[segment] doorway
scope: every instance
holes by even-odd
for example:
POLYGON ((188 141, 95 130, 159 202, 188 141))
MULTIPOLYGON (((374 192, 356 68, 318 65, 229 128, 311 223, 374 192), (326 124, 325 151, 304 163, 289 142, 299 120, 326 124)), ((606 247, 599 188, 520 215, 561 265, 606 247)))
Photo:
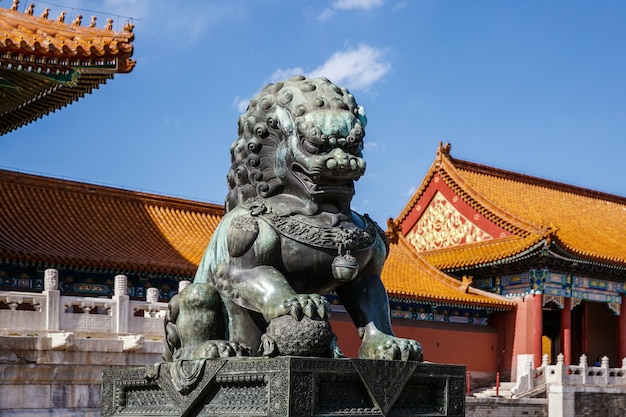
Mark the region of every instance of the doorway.
POLYGON ((563 352, 561 337, 561 309, 555 304, 551 302, 544 306, 543 313, 543 325, 542 348, 542 356, 546 354, 548 355, 548 364, 555 364, 558 354, 563 352))

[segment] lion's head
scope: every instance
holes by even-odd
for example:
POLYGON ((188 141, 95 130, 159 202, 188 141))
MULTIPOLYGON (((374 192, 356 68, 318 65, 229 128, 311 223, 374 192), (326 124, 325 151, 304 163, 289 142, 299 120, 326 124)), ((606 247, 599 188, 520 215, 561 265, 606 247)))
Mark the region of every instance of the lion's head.
POLYGON ((364 174, 366 164, 362 156, 363 138, 365 134, 366 117, 364 111, 347 89, 336 86, 323 77, 314 79, 297 76, 287 80, 268 85, 255 97, 251 100, 247 110, 238 120, 238 138, 231 146, 231 167, 227 176, 229 191, 226 198, 227 211, 253 197, 270 197, 281 193, 292 194, 304 199, 323 200, 340 205, 349 204, 354 192, 354 182, 364 174))

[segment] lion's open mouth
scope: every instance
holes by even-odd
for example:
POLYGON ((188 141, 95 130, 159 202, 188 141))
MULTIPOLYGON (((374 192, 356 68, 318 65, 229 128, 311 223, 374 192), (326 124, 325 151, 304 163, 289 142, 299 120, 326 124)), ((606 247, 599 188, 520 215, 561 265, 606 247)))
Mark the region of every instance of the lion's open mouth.
POLYGON ((319 170, 309 171, 305 170, 300 164, 294 163, 290 166, 295 177, 303 184, 312 195, 319 194, 348 195, 352 196, 354 192, 354 181, 351 179, 341 178, 325 175, 323 171, 319 170))

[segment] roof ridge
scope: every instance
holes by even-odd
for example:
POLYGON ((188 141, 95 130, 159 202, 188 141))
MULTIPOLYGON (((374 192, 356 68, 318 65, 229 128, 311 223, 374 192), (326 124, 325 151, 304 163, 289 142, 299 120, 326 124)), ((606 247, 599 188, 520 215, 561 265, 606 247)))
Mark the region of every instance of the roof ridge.
POLYGON ((460 296, 466 292, 471 294, 487 298, 495 304, 501 305, 504 304, 514 305, 515 302, 488 292, 479 290, 472 287, 463 286, 463 282, 456 279, 431 264, 415 250, 402 234, 398 234, 398 237, 396 245, 402 245, 402 247, 408 251, 408 255, 414 260, 419 263, 422 267, 427 269, 427 273, 435 279, 439 280, 442 284, 448 287, 460 296))
MULTIPOLYGON (((484 197, 469 184, 457 170, 454 164, 457 160, 451 157, 450 153, 452 144, 448 143, 439 142, 436 157, 427 172, 424 178, 403 209, 393 222, 401 225, 430 183, 433 177, 438 173, 442 176, 447 185, 457 192, 464 187, 468 188, 473 193, 469 196, 487 212, 491 212, 505 222, 510 227, 503 227, 511 232, 511 225, 516 233, 536 233, 541 229, 541 225, 534 225, 516 217, 499 207, 494 205, 491 201, 484 197), (448 175, 441 175, 442 171, 448 173, 448 175), (451 181, 459 187, 454 187, 451 181), (473 196, 479 196, 479 199, 474 198, 473 196)), ((499 222, 495 221, 490 216, 486 216, 493 222, 502 226, 499 222)))
MULTIPOLYGON (((102 28, 96 27, 97 16, 92 16, 89 26, 82 26, 82 20, 83 16, 78 13, 72 22, 65 22, 66 12, 62 11, 58 17, 54 20, 49 19, 50 8, 46 7, 40 16, 35 16, 35 4, 32 2, 24 12, 19 12, 19 0, 14 0, 10 9, 0 8, 0 13, 13 18, 22 22, 31 23, 41 26, 42 25, 47 27, 79 34, 90 33, 111 36, 124 36, 128 41, 132 41, 134 26, 130 23, 125 24, 121 32, 113 30, 113 19, 107 19, 107 24, 102 28)), ((76 10, 81 10, 74 7, 68 7, 69 9, 76 10)))
MULTIPOLYGON (((485 216, 493 222, 506 229, 515 233, 529 234, 538 233, 543 229, 543 225, 539 225, 533 224, 512 214, 501 207, 495 204, 472 186, 470 182, 466 180, 455 164, 456 160, 448 153, 442 153, 440 170, 446 173, 450 180, 469 197, 470 200, 474 200, 483 210, 473 207, 483 214, 488 213, 494 216, 485 216), (507 225, 500 224, 491 217, 496 217, 504 221, 507 225)), ((452 189, 456 188, 445 179, 446 175, 441 175, 452 189)), ((471 205, 470 201, 466 202, 471 205)))
POLYGON ((569 184, 555 180, 551 180, 531 175, 505 169, 490 166, 470 161, 454 158, 450 156, 449 158, 455 167, 466 170, 507 179, 514 181, 526 183, 555 190, 597 199, 604 200, 626 205, 626 198, 618 195, 569 184))
POLYGON ((500 238, 482 242, 470 243, 431 251, 423 254, 427 262, 431 263, 433 258, 437 259, 442 258, 441 264, 437 263, 437 268, 448 269, 454 269, 464 267, 468 265, 476 265, 491 264, 499 260, 508 258, 522 254, 530 250, 538 245, 546 245, 542 242, 550 232, 542 234, 530 234, 525 237, 515 236, 511 238, 500 238), (480 256, 483 260, 477 263, 473 260, 463 255, 484 248, 494 247, 503 246, 505 248, 494 254, 480 256), (454 262, 447 260, 446 256, 456 255, 454 262))
POLYGON ((523 237, 516 235, 514 235, 486 240, 473 242, 433 249, 425 250, 420 252, 424 257, 428 256, 432 254, 444 254, 450 252, 455 252, 459 250, 474 248, 478 248, 487 246, 491 246, 495 244, 505 244, 509 242, 521 240, 525 240, 529 239, 534 241, 536 239, 530 239, 533 237, 540 237, 542 234, 530 234, 527 236, 523 237))
POLYGON ((73 180, 63 179, 2 169, 0 169, 0 183, 5 183, 36 188, 48 189, 86 195, 94 196, 100 198, 108 198, 136 202, 140 202, 145 205, 162 206, 166 206, 175 209, 180 209, 188 211, 192 208, 198 211, 208 211, 219 215, 223 215, 223 206, 218 204, 177 197, 160 195, 155 193, 151 193, 133 190, 128 190, 117 187, 101 185, 73 180))
POLYGON ((467 291, 473 294, 485 296, 489 298, 494 299, 513 304, 517 304, 515 302, 508 298, 499 294, 494 293, 474 287, 473 288, 470 284, 467 289, 467 291))
POLYGON ((563 250, 569 255, 583 258, 582 262, 586 262, 604 264, 623 266, 625 262, 614 256, 598 254, 599 253, 588 250, 582 250, 577 248, 560 237, 558 229, 552 236, 552 243, 563 250))

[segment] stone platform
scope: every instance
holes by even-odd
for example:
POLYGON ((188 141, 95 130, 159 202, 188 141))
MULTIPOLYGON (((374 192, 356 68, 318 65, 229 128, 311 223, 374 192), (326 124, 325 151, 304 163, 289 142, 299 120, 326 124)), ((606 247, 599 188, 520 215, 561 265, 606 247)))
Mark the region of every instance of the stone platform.
POLYGON ((198 417, 203 416, 253 416, 286 416, 440 416, 453 417, 465 415, 465 367, 417 362, 289 357, 269 358, 219 359, 166 363, 134 368, 105 370, 103 374, 102 405, 102 417, 125 416, 163 417, 170 416, 198 417))

